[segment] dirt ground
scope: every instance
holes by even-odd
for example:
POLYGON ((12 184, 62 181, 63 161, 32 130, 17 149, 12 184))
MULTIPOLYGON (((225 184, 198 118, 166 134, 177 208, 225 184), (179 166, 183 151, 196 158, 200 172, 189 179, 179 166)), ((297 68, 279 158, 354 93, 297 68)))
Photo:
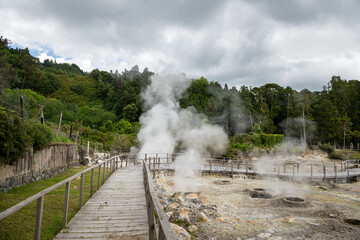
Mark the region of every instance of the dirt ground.
MULTIPOLYGON (((360 239, 360 225, 353 225, 343 222, 344 218, 360 219, 360 182, 343 184, 330 185, 320 182, 316 184, 303 184, 286 182, 273 179, 248 179, 245 175, 235 179, 213 176, 193 177, 191 181, 197 189, 196 193, 202 205, 215 206, 217 213, 217 217, 209 218, 207 222, 199 221, 195 223, 197 230, 192 233, 191 239, 302 239, 360 239), (250 196, 254 188, 263 188, 273 197, 269 198, 254 198, 250 196), (304 202, 294 203, 284 200, 285 197, 295 197, 304 199, 304 202)), ((158 191, 159 199, 164 199, 174 193, 181 191, 172 181, 174 177, 168 176, 161 180, 165 184, 166 192, 158 191)))

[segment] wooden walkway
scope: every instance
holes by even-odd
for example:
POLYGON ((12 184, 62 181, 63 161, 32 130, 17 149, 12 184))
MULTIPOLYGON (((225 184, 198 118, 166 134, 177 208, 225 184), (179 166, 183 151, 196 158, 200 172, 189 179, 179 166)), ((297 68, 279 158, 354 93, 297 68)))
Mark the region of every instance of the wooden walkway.
POLYGON ((54 239, 119 239, 123 240, 128 239, 135 239, 137 240, 148 239, 149 233, 149 229, 145 195, 142 164, 119 169, 113 173, 105 183, 70 221, 67 225, 54 239))

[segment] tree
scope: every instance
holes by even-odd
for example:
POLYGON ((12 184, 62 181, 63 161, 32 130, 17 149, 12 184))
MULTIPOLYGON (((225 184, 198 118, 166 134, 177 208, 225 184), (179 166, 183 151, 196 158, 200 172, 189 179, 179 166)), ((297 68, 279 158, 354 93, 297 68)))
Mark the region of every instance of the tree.
POLYGON ((138 108, 137 108, 135 103, 131 103, 133 104, 128 104, 127 106, 123 108, 122 114, 123 118, 124 119, 128 121, 133 122, 137 120, 138 114, 138 108))

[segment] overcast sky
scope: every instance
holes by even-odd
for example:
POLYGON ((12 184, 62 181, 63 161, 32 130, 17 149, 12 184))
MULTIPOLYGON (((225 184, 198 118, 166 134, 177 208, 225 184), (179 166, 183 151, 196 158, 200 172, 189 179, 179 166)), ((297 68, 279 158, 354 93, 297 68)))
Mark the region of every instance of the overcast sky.
POLYGON ((146 67, 157 73, 185 73, 190 77, 204 76, 209 80, 238 87, 242 85, 259 86, 270 82, 299 89, 320 90, 335 75, 339 75, 344 79, 360 79, 360 1, 354 0, 270 0, 175 0, 108 0, 102 1, 58 0, 0 0, 0 34, 13 41, 12 47, 28 47, 33 55, 43 60, 47 58, 57 58, 58 62, 64 61, 77 64, 87 72, 95 68, 108 71, 118 69, 120 72, 137 64, 141 70, 146 67))

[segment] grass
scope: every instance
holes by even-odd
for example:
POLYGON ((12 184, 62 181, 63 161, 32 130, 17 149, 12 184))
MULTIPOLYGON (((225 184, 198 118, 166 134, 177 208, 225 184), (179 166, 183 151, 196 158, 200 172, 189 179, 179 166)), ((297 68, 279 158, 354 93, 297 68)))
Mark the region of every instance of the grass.
MULTIPOLYGON (((35 222, 36 216, 36 200, 20 210, 1 220, 0 221, 0 240, 23 239, 33 239, 34 237, 35 222)), ((1 212, 12 206, 45 189, 87 168, 88 167, 83 166, 70 168, 54 177, 48 179, 42 180, 20 187, 11 190, 5 193, 0 193, 0 212, 1 212)), ((63 212, 65 193, 65 185, 60 187, 45 195, 44 204, 42 227, 41 239, 53 239, 58 232, 62 230, 63 212)), ((70 184, 70 192, 68 218, 68 223, 79 209, 80 183, 80 179, 73 179, 70 184)), ((91 171, 84 174, 84 185, 83 204, 90 198, 90 187, 91 171)), ((93 193, 95 193, 97 188, 98 167, 94 169, 94 182, 93 193)), ((103 172, 101 167, 100 185, 102 182, 103 172)))

